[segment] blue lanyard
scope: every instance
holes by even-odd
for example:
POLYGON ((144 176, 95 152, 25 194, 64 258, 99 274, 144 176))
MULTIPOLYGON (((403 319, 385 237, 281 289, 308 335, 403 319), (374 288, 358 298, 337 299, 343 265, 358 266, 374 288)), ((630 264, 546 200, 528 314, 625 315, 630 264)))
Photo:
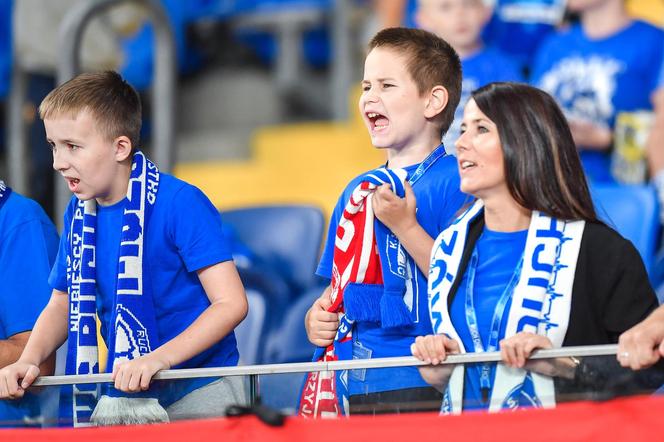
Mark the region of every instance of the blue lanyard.
MULTIPOLYGON (((475 276, 478 263, 478 251, 474 250, 468 265, 468 272, 465 299, 465 312, 466 320, 473 344, 476 353, 497 351, 501 325, 507 304, 519 280, 523 261, 523 255, 522 255, 512 276, 508 284, 505 288, 498 301, 495 308, 492 320, 488 342, 485 348, 479 332, 474 304, 474 288, 475 276)), ((491 387, 490 376, 491 364, 485 363, 480 365, 480 387, 484 403, 488 400, 489 392, 491 387)))
POLYGON ((422 161, 414 172, 409 178, 408 181, 411 186, 413 186, 437 160, 447 155, 443 144, 441 144, 433 151, 422 161))

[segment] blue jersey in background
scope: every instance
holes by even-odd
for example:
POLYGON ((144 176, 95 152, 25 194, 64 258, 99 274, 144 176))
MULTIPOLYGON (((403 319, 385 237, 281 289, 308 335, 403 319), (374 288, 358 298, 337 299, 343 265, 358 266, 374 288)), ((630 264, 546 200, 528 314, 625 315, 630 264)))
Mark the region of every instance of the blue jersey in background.
MULTIPOLYGON (((619 112, 628 112, 652 109, 650 98, 657 85, 660 65, 653 60, 662 60, 664 45, 664 31, 643 21, 633 21, 628 26, 612 35, 601 39, 590 39, 579 24, 560 32, 547 39, 538 52, 533 72, 532 83, 553 95, 569 119, 589 122, 599 126, 613 129, 616 116, 619 112)), ((597 181, 612 181, 608 152, 589 151, 578 145, 586 173, 590 179, 597 181)))
POLYGON ((523 77, 520 72, 517 66, 511 58, 498 50, 490 47, 484 47, 479 51, 461 60, 463 76, 462 83, 462 89, 460 102, 455 112, 454 121, 445 135, 443 141, 447 150, 451 154, 455 152, 454 144, 460 135, 460 129, 463 117, 463 112, 465 105, 470 97, 471 92, 488 83, 496 81, 522 81, 523 77))

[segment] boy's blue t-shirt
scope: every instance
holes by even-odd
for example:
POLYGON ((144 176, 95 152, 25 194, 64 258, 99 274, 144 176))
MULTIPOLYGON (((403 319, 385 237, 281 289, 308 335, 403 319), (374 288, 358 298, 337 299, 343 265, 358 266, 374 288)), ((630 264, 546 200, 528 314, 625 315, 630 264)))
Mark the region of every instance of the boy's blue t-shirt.
MULTIPOLYGON (((379 358, 411 355, 410 346, 414 341, 415 337, 432 333, 431 321, 429 315, 427 289, 427 278, 418 269, 413 259, 409 257, 407 262, 408 274, 416 277, 407 280, 404 301, 409 306, 414 325, 406 327, 383 329, 376 323, 357 321, 353 330, 354 348, 362 350, 358 353, 364 357, 379 358)), ((456 213, 466 200, 466 195, 459 190, 459 179, 456 158, 448 155, 438 160, 414 185, 413 189, 417 202, 417 221, 433 239, 454 219, 456 213)), ((352 395, 428 386, 421 377, 416 367, 359 370, 349 371, 349 393, 352 395)), ((326 278, 331 279, 336 229, 344 209, 353 191, 361 181, 361 176, 352 180, 341 195, 332 214, 325 246, 316 274, 326 278)), ((416 170, 417 164, 406 168, 410 175, 416 170)))
POLYGON ((464 108, 470 96, 471 92, 491 82, 500 81, 523 81, 523 77, 512 59, 497 49, 489 47, 485 47, 476 53, 461 60, 463 76, 461 96, 459 104, 455 112, 454 120, 443 139, 444 144, 450 153, 455 152, 454 144, 460 135, 460 130, 463 117, 464 108))
MULTIPOLYGON (((223 233, 220 215, 206 196, 197 188, 168 174, 161 173, 157 199, 149 223, 146 227, 144 260, 149 264, 149 276, 151 281, 159 340, 163 344, 180 334, 211 304, 196 272, 205 267, 233 259, 230 247, 223 233)), ((114 205, 106 206, 97 205, 96 259, 97 263, 97 313, 101 323, 101 333, 107 343, 116 284, 123 212, 126 198, 114 205)), ((172 368, 193 368, 237 365, 239 355, 234 334, 233 331, 207 350, 172 368)), ((57 260, 49 279, 51 287, 67 293, 66 259, 68 244, 68 235, 63 233, 57 260)), ((76 201, 74 196, 67 209, 64 217, 65 233, 69 227, 76 201)), ((182 391, 168 398, 161 397, 163 403, 168 404, 189 391, 182 391)), ((184 388, 185 381, 177 381, 168 387, 178 386, 191 391, 191 384, 184 388)))
MULTIPOLYGON (((478 254, 478 262, 474 280, 473 301, 475 309, 478 329, 483 344, 486 349, 491 329, 492 320, 497 303, 513 275, 524 250, 528 231, 508 232, 499 232, 491 231, 485 228, 475 246, 475 250, 478 254)), ((452 302, 450 313, 451 321, 461 340, 466 351, 470 353, 475 351, 466 318, 465 304, 468 275, 467 270, 462 277, 458 290, 452 302)), ((464 410, 479 409, 487 409, 489 404, 483 402, 480 387, 480 364, 468 364, 465 368, 463 406, 464 410)), ((499 340, 504 338, 508 315, 511 302, 511 297, 506 306, 499 330, 499 340)), ((495 364, 492 364, 491 375, 491 386, 495 375, 495 364)))
MULTIPOLYGON (((538 52, 533 70, 532 83, 553 95, 569 119, 584 120, 613 130, 617 113, 652 109, 651 94, 656 89, 660 66, 653 60, 662 60, 664 53, 664 31, 647 23, 637 20, 611 36, 601 39, 592 39, 586 36, 580 24, 556 34, 547 39, 538 52)), ((584 167, 589 178, 595 181, 612 181, 608 152, 586 150, 579 146, 584 167)))
MULTIPOLYGON (((58 250, 58 235, 55 227, 38 203, 16 193, 12 192, 0 210, 0 282, 0 339, 4 340, 16 334, 32 330, 39 315, 48 302, 51 294, 51 289, 48 284, 48 276, 58 250)), ((27 396, 21 401, 0 400, 0 427, 6 421, 20 421, 26 416, 34 417, 39 414, 38 401, 37 397, 27 396)))

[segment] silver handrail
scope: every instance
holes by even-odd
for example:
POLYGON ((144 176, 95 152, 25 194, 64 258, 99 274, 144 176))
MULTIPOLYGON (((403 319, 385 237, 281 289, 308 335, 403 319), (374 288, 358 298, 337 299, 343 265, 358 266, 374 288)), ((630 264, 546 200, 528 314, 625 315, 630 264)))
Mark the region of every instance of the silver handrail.
MULTIPOLYGON (((280 364, 271 364, 247 366, 202 368, 196 369, 162 370, 153 377, 154 380, 168 380, 233 376, 248 376, 278 374, 313 372, 357 369, 398 367, 428 365, 413 357, 393 357, 362 360, 335 361, 329 362, 315 362, 280 364)), ((529 359, 547 359, 563 357, 572 357, 610 356, 616 354, 618 345, 598 345, 596 346, 579 346, 540 350, 535 352, 529 359)), ((110 372, 100 374, 56 376, 41 376, 31 385, 36 386, 50 386, 76 384, 107 383, 112 382, 110 372)), ((470 353, 454 355, 450 355, 442 364, 462 364, 492 362, 496 362, 501 360, 500 352, 489 352, 485 353, 470 353)))
MULTIPOLYGON (((131 1, 146 8, 154 26, 155 46, 154 80, 152 85, 153 121, 153 142, 152 157, 161 170, 168 172, 172 169, 174 161, 175 129, 175 120, 174 116, 176 101, 175 93, 176 75, 176 51, 172 28, 160 0, 96 0, 88 2, 80 2, 65 17, 59 31, 59 62, 57 68, 57 84, 61 84, 72 78, 80 72, 80 62, 79 57, 82 37, 86 27, 95 15, 121 3, 131 1)), ((56 213, 63 213, 70 196, 62 177, 56 176, 56 213)))

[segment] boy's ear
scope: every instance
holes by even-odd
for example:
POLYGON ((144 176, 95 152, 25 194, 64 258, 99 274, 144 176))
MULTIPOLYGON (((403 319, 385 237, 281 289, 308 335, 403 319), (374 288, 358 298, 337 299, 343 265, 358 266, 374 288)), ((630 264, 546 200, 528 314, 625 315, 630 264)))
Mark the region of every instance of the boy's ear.
POLYGON ((449 99, 449 95, 447 89, 440 85, 438 85, 433 87, 429 95, 428 101, 425 108, 424 113, 425 118, 433 118, 442 112, 446 107, 448 103, 449 99))
POLYGON ((115 139, 113 144, 115 149, 116 160, 119 162, 126 160, 130 155, 132 151, 132 144, 130 139, 126 136, 120 136, 115 139))

